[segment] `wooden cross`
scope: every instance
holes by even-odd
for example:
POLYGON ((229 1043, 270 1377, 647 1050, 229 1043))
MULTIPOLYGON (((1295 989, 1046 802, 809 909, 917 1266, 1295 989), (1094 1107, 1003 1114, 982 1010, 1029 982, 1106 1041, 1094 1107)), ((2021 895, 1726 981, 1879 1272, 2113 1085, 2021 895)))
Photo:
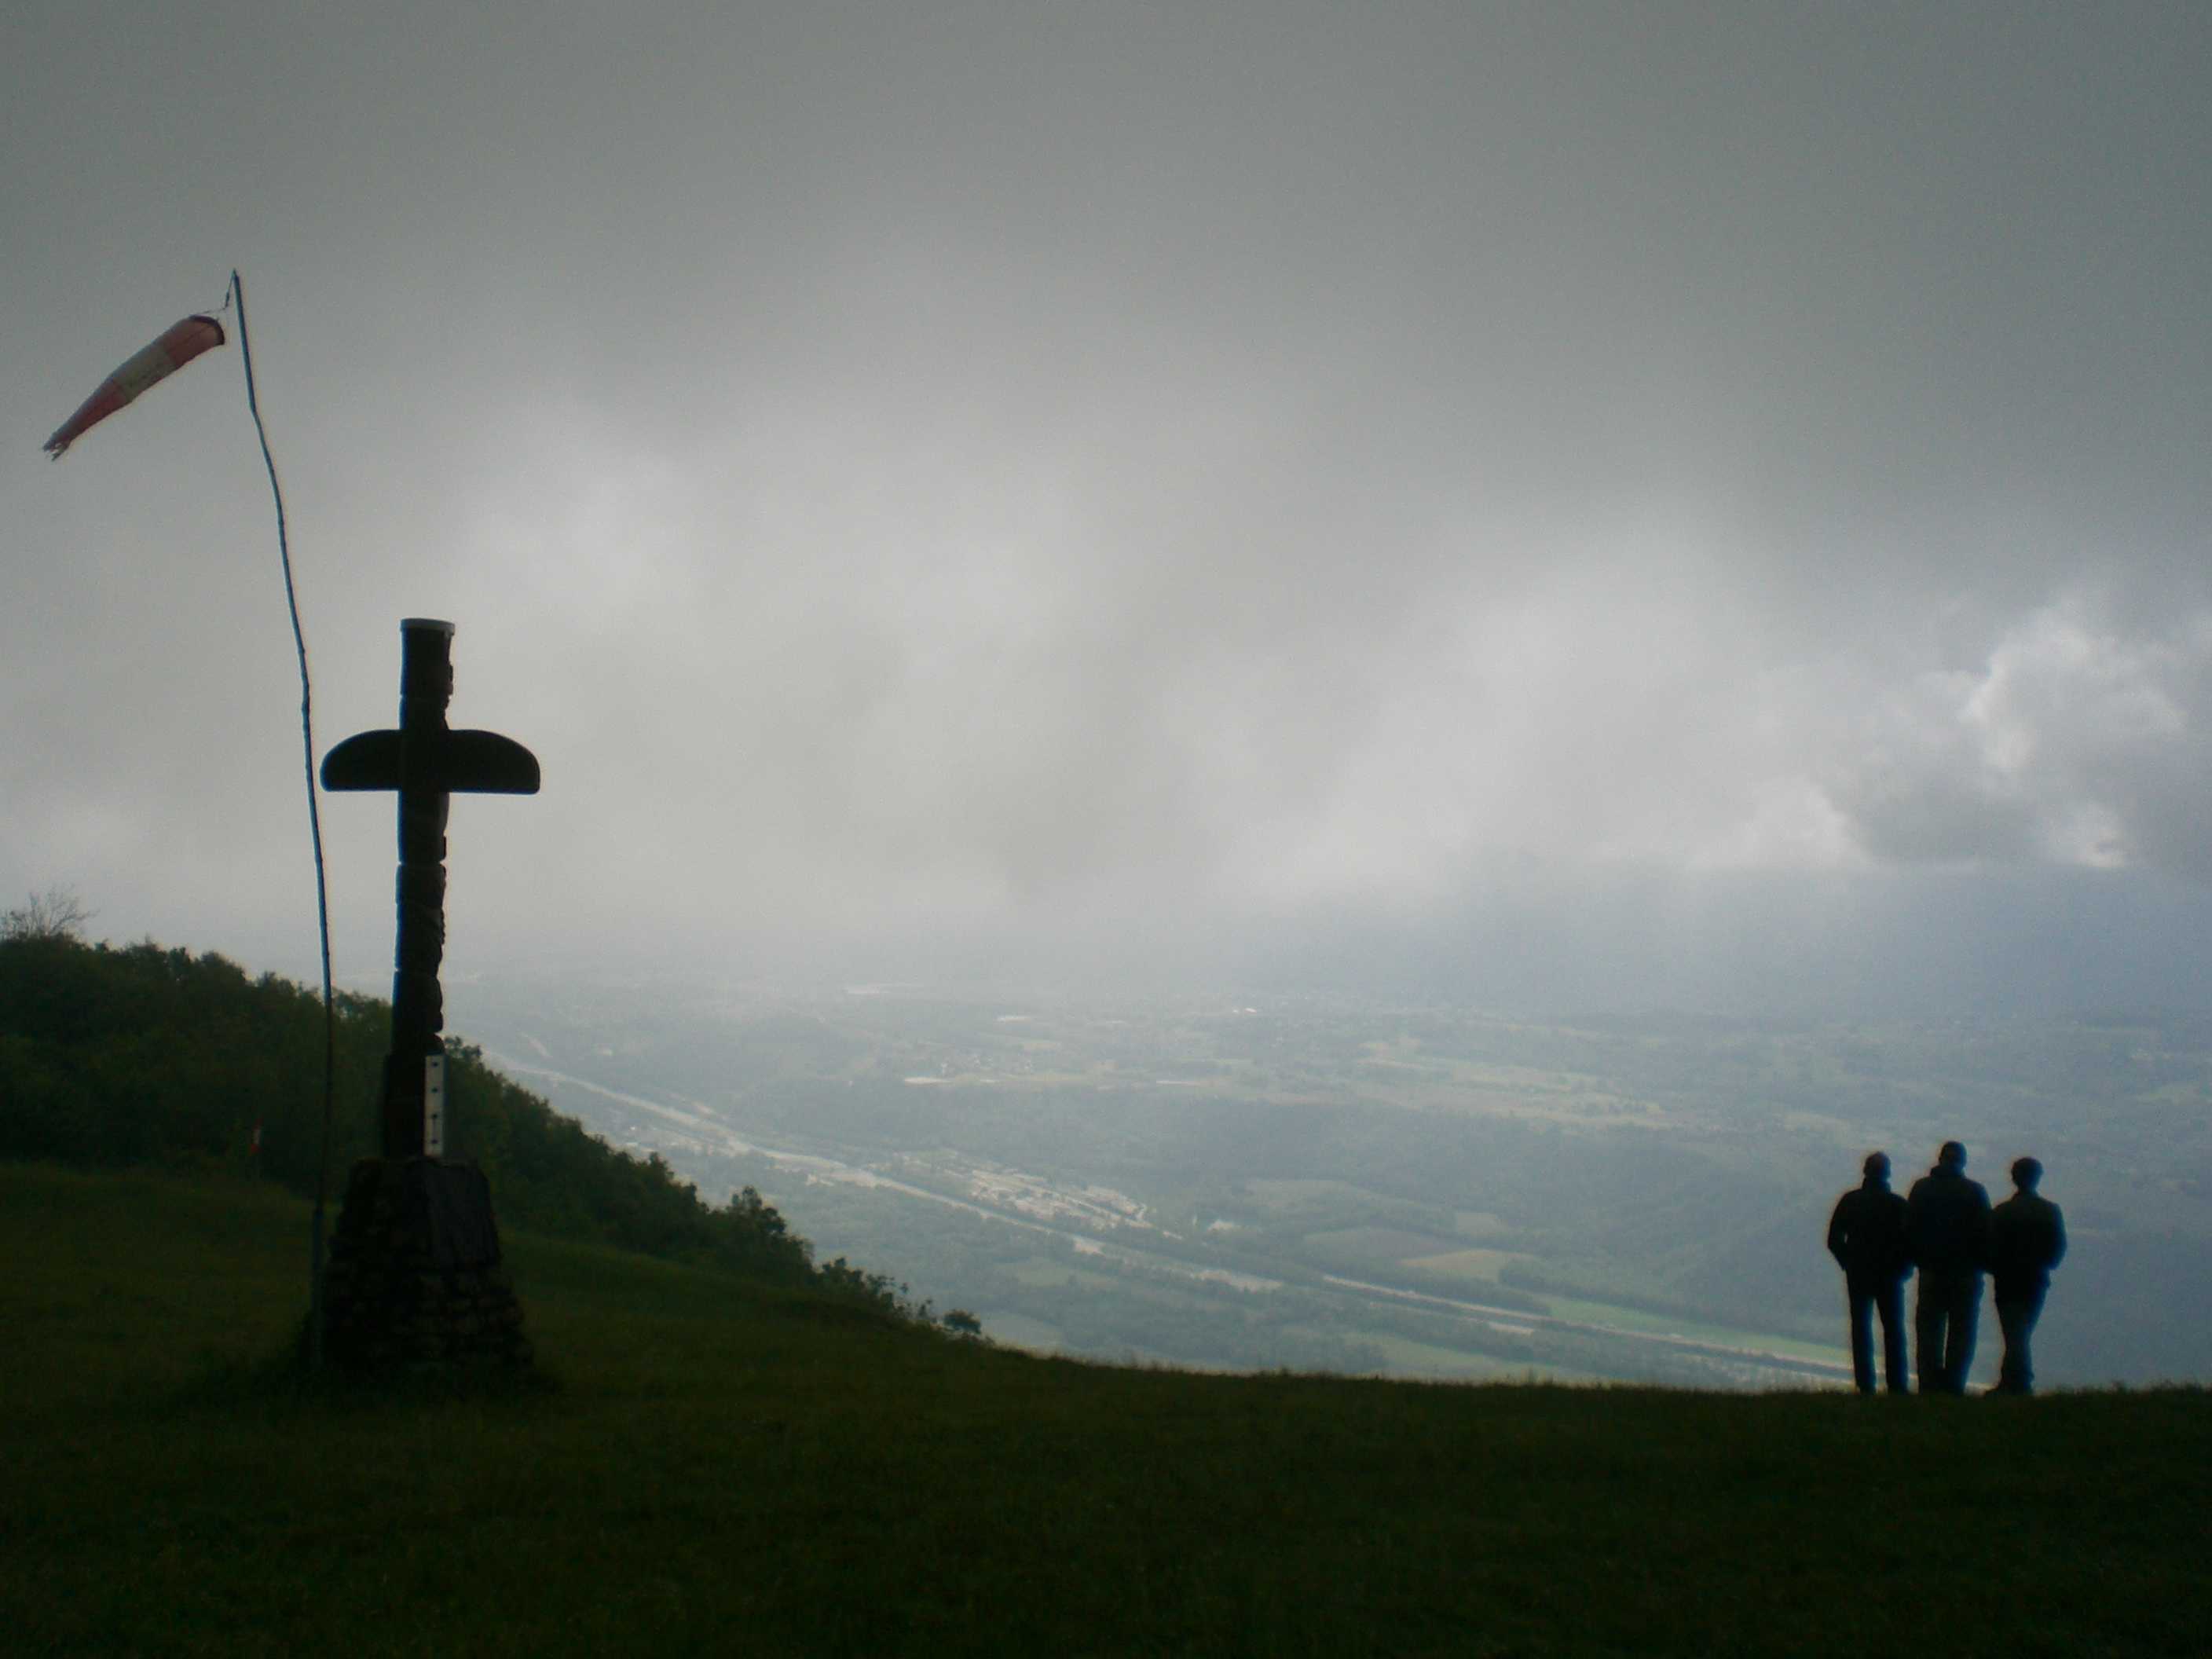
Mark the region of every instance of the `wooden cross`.
POLYGON ((441 1154, 442 1124, 426 1135, 426 1101, 443 1113, 442 993, 439 976, 444 937, 445 836, 451 793, 536 793, 540 783, 539 763, 528 750, 509 738, 489 732, 448 729, 445 715, 453 686, 450 655, 453 623, 410 617, 401 622, 403 651, 398 728, 360 732, 331 748, 319 769, 323 787, 331 792, 391 790, 398 792, 398 857, 392 1037, 382 1085, 380 1151, 386 1159, 441 1154))

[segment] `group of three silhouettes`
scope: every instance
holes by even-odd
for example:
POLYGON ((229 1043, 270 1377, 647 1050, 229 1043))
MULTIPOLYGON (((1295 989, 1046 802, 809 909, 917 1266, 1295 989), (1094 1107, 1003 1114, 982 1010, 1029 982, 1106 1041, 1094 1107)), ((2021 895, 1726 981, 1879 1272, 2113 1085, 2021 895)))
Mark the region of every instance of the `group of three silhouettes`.
POLYGON ((1952 1140, 1942 1145, 1935 1167, 1903 1197, 1890 1190, 1890 1159, 1877 1151, 1863 1160, 1864 1182, 1840 1197, 1831 1219, 1826 1245, 1846 1274, 1855 1381, 1862 1394, 1875 1391, 1871 1323, 1878 1315, 1882 1330, 1886 1381, 1892 1394, 1907 1392, 1907 1370, 1902 1305, 1905 1278, 1918 1273, 1914 1323, 1920 1393, 1964 1395, 1972 1362, 1984 1273, 1990 1274, 2006 1351, 1995 1391, 2016 1395, 2032 1393, 2031 1336, 2045 1300, 2050 1274, 2067 1247, 2061 1211, 2036 1191, 2043 1171, 2037 1159, 2023 1157, 2011 1165, 2014 1194, 1993 1208, 1984 1187, 1965 1176, 1966 1149, 1952 1140))

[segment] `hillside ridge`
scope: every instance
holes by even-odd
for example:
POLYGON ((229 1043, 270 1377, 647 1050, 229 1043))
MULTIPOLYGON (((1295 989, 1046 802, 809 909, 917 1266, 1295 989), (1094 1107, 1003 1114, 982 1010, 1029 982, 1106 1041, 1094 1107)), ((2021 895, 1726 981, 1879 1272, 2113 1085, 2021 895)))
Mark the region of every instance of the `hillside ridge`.
MULTIPOLYGON (((146 1167, 225 1172, 309 1196, 325 1181, 334 1205, 350 1164, 376 1150, 375 1087, 389 1028, 388 1002, 344 993, 335 1002, 336 1082, 328 1170, 322 1168, 323 1009, 314 993, 272 974, 253 978, 225 957, 146 942, 117 948, 52 930, 0 938, 0 1158, 46 1159, 80 1168, 146 1167)), ((656 1152, 641 1158, 612 1146, 489 1066, 473 1044, 448 1042, 449 1152, 485 1170, 501 1222, 790 1283, 814 1282, 915 1317, 903 1284, 840 1259, 817 1264, 811 1246, 751 1187, 711 1206, 656 1152)))

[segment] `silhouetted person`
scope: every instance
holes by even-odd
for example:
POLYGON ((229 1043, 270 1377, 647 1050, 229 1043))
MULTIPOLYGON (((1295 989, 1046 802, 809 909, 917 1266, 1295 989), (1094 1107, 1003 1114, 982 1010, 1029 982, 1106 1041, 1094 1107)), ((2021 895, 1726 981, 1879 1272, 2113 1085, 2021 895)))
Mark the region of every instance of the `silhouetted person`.
POLYGON ((2014 1163, 2010 1171, 2016 1191, 1991 1212, 1990 1258, 1995 1301, 2005 1346, 1997 1391, 2024 1395, 2032 1393, 2033 1381, 2029 1341, 2045 1302, 2050 1271, 2063 1260, 2067 1245, 2060 1208, 2038 1194, 2042 1167, 2037 1159, 2025 1156, 2014 1163))
POLYGON ((1875 1151, 1864 1158, 1863 1184, 1843 1194, 1833 1210, 1827 1234, 1827 1248, 1845 1273, 1854 1376, 1859 1392, 1870 1395, 1875 1391, 1871 1325, 1878 1312, 1883 1337, 1884 1372, 1888 1389, 1895 1395, 1907 1392, 1907 1364, 1902 1303, 1902 1282, 1912 1269, 1906 1243, 1907 1200, 1889 1188, 1890 1162, 1886 1154, 1875 1151))
POLYGON ((1984 1268, 1988 1260, 1990 1204, 1984 1188, 1964 1176, 1966 1153, 1961 1144, 1949 1140, 1942 1145, 1935 1169, 1915 1183, 1907 1198, 1907 1249, 1919 1275, 1914 1320, 1920 1392, 1963 1395, 1973 1357, 1984 1268))

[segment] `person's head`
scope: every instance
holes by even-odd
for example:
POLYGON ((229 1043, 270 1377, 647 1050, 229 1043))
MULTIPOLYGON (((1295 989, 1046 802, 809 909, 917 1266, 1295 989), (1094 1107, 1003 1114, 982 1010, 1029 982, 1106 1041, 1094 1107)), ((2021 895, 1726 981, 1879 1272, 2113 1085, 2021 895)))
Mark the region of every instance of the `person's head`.
POLYGON ((1937 1168, 1955 1173, 1962 1171, 1966 1165, 1966 1151, 1961 1143, 1954 1140, 1944 1142, 1938 1152, 1937 1168))
POLYGON ((2014 1161, 2010 1169, 2011 1177, 2016 1188, 2022 1192, 2033 1193, 2039 1184, 2043 1170, 2039 1161, 2032 1157, 2021 1157, 2014 1161))
POLYGON ((1889 1178, 1891 1169, 1890 1160, 1884 1152, 1877 1151, 1868 1153, 1863 1163, 1863 1171, 1865 1177, 1870 1182, 1885 1182, 1889 1178))

